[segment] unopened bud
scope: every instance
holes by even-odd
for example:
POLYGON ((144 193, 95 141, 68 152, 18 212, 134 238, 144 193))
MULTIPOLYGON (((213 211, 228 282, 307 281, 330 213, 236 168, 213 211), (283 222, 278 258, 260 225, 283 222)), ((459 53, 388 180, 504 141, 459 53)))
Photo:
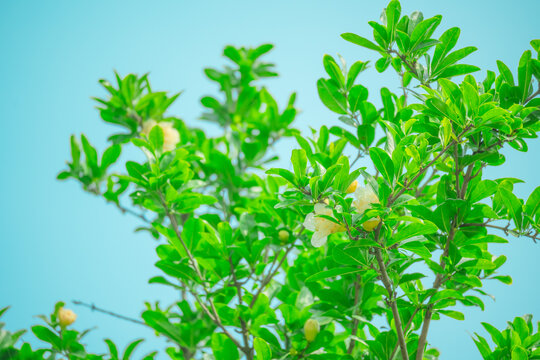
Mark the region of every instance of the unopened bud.
POLYGON ((374 230, 379 224, 381 220, 380 221, 380 217, 376 217, 368 220, 363 223, 362 226, 363 227, 365 231, 370 232, 374 230))
POLYGON ((308 319, 304 325, 304 329, 305 337, 308 342, 313 342, 317 336, 320 330, 320 326, 317 320, 313 319, 308 319))
POLYGON ((283 243, 285 243, 289 238, 289 232, 285 230, 280 230, 278 234, 279 240, 283 243))
POLYGON ((63 327, 65 327, 71 325, 76 320, 77 316, 72 310, 68 309, 60 308, 58 311, 58 316, 59 324, 63 327))
POLYGON ((346 190, 346 193, 349 194, 354 193, 358 185, 358 181, 356 180, 354 180, 348 187, 346 190))

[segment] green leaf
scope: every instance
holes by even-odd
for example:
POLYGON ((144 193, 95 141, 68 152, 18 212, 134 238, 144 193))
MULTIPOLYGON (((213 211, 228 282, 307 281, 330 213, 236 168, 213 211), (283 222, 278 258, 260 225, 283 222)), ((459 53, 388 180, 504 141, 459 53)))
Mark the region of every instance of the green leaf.
POLYGON ((456 27, 449 29, 443 33, 439 39, 440 43, 436 46, 431 63, 431 68, 436 69, 440 61, 445 57, 447 53, 453 49, 456 44, 460 34, 460 29, 456 27))
POLYGON ((498 191, 500 192, 502 200, 505 206, 508 211, 508 213, 514 221, 516 227, 521 228, 523 218, 522 213, 523 207, 521 203, 517 197, 509 190, 501 186, 498 191))
POLYGON ((497 60, 497 66, 501 75, 506 82, 513 86, 515 85, 513 76, 509 68, 501 61, 497 60))
POLYGON ((213 333, 211 339, 211 347, 214 355, 216 359, 223 360, 239 360, 239 353, 237 348, 233 342, 228 336, 223 333, 213 333))
POLYGON ((356 85, 351 88, 351 89, 349 93, 348 100, 351 112, 355 112, 360 110, 360 104, 366 100, 367 100, 368 96, 368 91, 364 86, 360 85, 356 85))
POLYGON ((535 217, 539 212, 540 208, 540 186, 539 186, 531 193, 527 201, 525 207, 527 215, 528 213, 531 217, 535 217))
POLYGON ((138 345, 144 341, 144 339, 139 339, 135 340, 128 345, 125 350, 122 357, 123 360, 129 360, 132 353, 134 352, 138 345))
POLYGON ((464 320, 465 318, 463 313, 457 311, 449 310, 438 310, 437 312, 457 320, 464 320))
POLYGON ((501 275, 499 276, 494 276, 493 279, 499 280, 501 282, 507 285, 511 285, 512 284, 512 280, 511 276, 505 276, 501 275))
POLYGON ((339 114, 347 114, 347 101, 344 95, 340 93, 337 87, 330 81, 323 79, 319 79, 317 82, 317 87, 319 96, 324 105, 330 110, 339 114))
POLYGON ((432 234, 438 231, 437 226, 430 221, 424 220, 423 223, 412 223, 400 228, 392 237, 388 246, 416 236, 432 234))
POLYGON ((84 152, 86 156, 86 162, 91 171, 92 175, 92 176, 97 178, 100 177, 100 173, 98 165, 98 158, 96 149, 91 145, 84 134, 81 137, 82 144, 84 152))
POLYGON ((336 268, 319 272, 308 277, 305 281, 306 283, 309 282, 313 282, 324 279, 332 277, 333 278, 342 275, 348 275, 356 273, 362 271, 361 269, 352 267, 338 267, 340 268, 336 268))
POLYGON ((532 80, 531 51, 527 49, 523 54, 520 59, 518 66, 518 81, 519 87, 521 91, 522 96, 521 97, 521 102, 524 103, 528 96, 529 92, 529 88, 532 80))
POLYGON ((71 135, 70 139, 70 143, 72 159, 72 163, 75 168, 79 167, 80 163, 80 147, 75 136, 71 135))
POLYGON ((366 69, 368 62, 357 61, 351 66, 347 75, 347 82, 346 86, 348 90, 349 89, 354 85, 354 83, 360 72, 364 71, 366 69))
POLYGON ((58 335, 57 335, 47 327, 36 325, 31 328, 32 331, 37 338, 52 345, 53 349, 61 349, 62 347, 62 342, 58 335))
POLYGON ((331 78, 343 87, 345 83, 344 77, 339 67, 332 56, 328 55, 324 55, 323 60, 323 64, 326 71, 331 78))
POLYGON ((307 158, 305 150, 301 149, 294 149, 293 151, 292 149, 291 161, 293 165, 294 171, 295 174, 298 179, 305 177, 306 173, 307 162, 307 158))
MULTIPOLYGON (((491 180, 482 180, 473 187, 470 196, 470 202, 473 203, 477 202, 496 193, 498 189, 498 185, 495 181, 491 180)), ((539 195, 540 197, 540 192, 539 195)))
POLYGON ((478 71, 481 69, 476 66, 463 64, 459 64, 457 65, 453 65, 446 68, 445 68, 437 78, 437 79, 442 78, 451 78, 451 77, 463 75, 478 71))
POLYGON ((381 52, 385 51, 383 49, 367 39, 355 34, 351 33, 345 33, 340 36, 345 40, 355 44, 366 48, 380 52, 381 52))
POLYGON ((415 281, 425 277, 427 276, 421 273, 411 273, 409 274, 405 274, 399 278, 399 285, 412 281, 415 281))
POLYGON ((105 172, 108 167, 117 161, 121 153, 121 149, 122 149, 120 145, 116 144, 106 149, 102 156, 101 163, 101 167, 100 167, 103 172, 105 172))
POLYGON ((427 247, 419 241, 412 241, 400 245, 400 248, 403 249, 408 250, 420 256, 421 257, 426 259, 432 257, 431 253, 427 247))
POLYGON ((527 350, 520 346, 517 346, 512 349, 512 353, 511 358, 513 360, 528 360, 529 358, 527 350))
POLYGON ((149 134, 149 140, 152 145, 155 149, 161 149, 163 145, 164 140, 164 136, 163 129, 159 126, 154 126, 151 130, 149 134))
POLYGON ((470 46, 472 47, 466 47, 455 51, 451 53, 442 60, 440 62, 438 68, 433 70, 433 74, 435 74, 439 73, 446 68, 451 65, 464 58, 470 54, 477 50, 477 49, 478 48, 470 46))
POLYGON ((388 154, 383 150, 379 148, 369 148, 370 157, 374 164, 377 169, 386 180, 391 184, 393 183, 394 173, 394 166, 392 160, 388 154))
POLYGON ((401 7, 400 2, 396 0, 392 0, 388 5, 385 11, 386 15, 388 32, 390 35, 390 39, 394 38, 395 29, 400 17, 401 11, 401 7))
POLYGON ((285 169, 275 168, 273 168, 266 171, 266 174, 272 175, 276 175, 280 176, 286 180, 290 183, 295 186, 297 186, 296 180, 294 174, 291 172, 285 169))
POLYGON ((272 352, 270 347, 266 341, 258 337, 254 337, 254 346, 256 354, 256 360, 271 360, 272 358, 272 352))

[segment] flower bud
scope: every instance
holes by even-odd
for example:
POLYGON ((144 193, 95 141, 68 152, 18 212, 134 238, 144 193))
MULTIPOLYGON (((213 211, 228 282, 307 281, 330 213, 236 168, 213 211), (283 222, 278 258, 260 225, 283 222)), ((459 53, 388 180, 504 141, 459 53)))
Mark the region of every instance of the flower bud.
POLYGON ((379 224, 381 220, 380 221, 380 217, 376 217, 368 220, 363 223, 362 226, 363 227, 365 231, 370 232, 374 230, 379 224))
POLYGON ((65 327, 71 325, 76 320, 77 316, 72 310, 68 309, 60 308, 58 311, 58 316, 59 324, 63 327, 65 327))
POLYGON ((313 319, 308 319, 304 325, 304 329, 305 337, 308 342, 313 342, 318 334, 320 330, 320 326, 317 320, 313 319))
POLYGON ((285 230, 280 230, 278 234, 278 235, 280 242, 285 243, 289 238, 289 232, 285 230))
POLYGON ((346 190, 346 193, 349 194, 354 193, 358 185, 358 181, 356 180, 354 180, 348 187, 346 190))

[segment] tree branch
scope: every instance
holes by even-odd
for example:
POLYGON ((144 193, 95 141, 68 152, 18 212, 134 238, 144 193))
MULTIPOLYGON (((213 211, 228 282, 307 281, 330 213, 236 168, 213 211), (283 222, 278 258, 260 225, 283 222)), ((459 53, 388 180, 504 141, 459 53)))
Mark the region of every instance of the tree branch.
POLYGON ((197 265, 195 258, 185 243, 181 235, 176 218, 171 212, 161 192, 158 192, 159 197, 166 214, 177 237, 188 256, 190 264, 200 281, 207 298, 210 305, 210 310, 199 298, 195 291, 191 291, 192 295, 196 298, 198 302, 210 318, 231 340, 241 351, 247 355, 251 352, 240 344, 225 327, 221 321, 214 303, 208 290, 205 285, 205 280, 197 265))
POLYGON ((96 311, 116 318, 134 323, 145 326, 149 326, 146 323, 137 319, 133 318, 123 315, 104 309, 98 307, 93 304, 88 304, 84 302, 77 300, 73 300, 72 303, 76 305, 86 307, 92 310, 92 311, 96 311))
POLYGON ((397 333, 399 346, 401 350, 401 353, 403 360, 409 360, 409 357, 404 334, 400 316, 397 306, 395 297, 395 293, 390 280, 388 274, 386 270, 386 266, 384 262, 380 248, 376 247, 374 249, 375 255, 379 268, 382 282, 384 286, 388 293, 388 302, 391 308, 397 333))

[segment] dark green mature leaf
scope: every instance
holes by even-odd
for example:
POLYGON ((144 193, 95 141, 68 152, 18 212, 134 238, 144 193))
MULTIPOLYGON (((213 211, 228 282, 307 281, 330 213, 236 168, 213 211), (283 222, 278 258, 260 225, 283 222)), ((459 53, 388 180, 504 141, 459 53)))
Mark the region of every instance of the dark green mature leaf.
POLYGON ((53 349, 61 349, 62 347, 62 342, 59 336, 52 331, 48 328, 40 325, 36 325, 31 328, 32 332, 34 333, 37 338, 52 345, 53 349))
POLYGON ((306 282, 312 282, 332 277, 336 277, 342 275, 348 275, 356 273, 362 271, 361 269, 352 267, 338 267, 340 268, 336 268, 322 271, 312 275, 308 277, 305 281, 306 282))
POLYGON ((389 155, 383 150, 379 148, 370 148, 369 151, 370 156, 376 168, 387 181, 391 184, 393 183, 394 173, 394 165, 389 155))

